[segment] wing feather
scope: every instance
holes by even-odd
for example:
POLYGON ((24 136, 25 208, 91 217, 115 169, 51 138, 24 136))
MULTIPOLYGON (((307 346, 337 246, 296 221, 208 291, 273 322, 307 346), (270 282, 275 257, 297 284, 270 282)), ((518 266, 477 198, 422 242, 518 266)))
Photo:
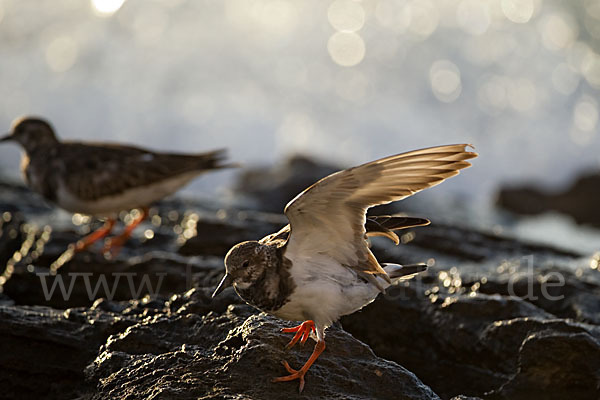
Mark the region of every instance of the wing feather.
POLYGON ((366 210, 370 207, 401 200, 427 188, 434 186, 455 175, 461 170, 472 165, 467 161, 478 155, 467 150, 468 144, 459 144, 428 148, 391 156, 332 174, 322 179, 301 193, 288 203, 284 211, 290 222, 291 230, 287 245, 287 251, 297 255, 318 253, 328 255, 347 267, 363 272, 387 275, 369 249, 365 237, 366 210))

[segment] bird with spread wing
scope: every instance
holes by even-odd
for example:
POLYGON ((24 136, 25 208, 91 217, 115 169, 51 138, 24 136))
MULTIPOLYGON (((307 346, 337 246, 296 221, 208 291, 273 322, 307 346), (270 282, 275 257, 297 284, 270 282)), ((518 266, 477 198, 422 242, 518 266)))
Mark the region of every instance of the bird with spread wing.
POLYGON ((254 307, 283 319, 304 322, 296 327, 282 330, 295 333, 288 348, 300 341, 304 344, 312 332, 316 333, 317 343, 308 361, 297 371, 284 361, 284 365, 289 375, 273 379, 277 382, 299 379, 303 391, 305 374, 325 348, 325 329, 344 315, 350 314, 370 303, 389 286, 427 269, 424 264, 410 265, 380 264, 371 251, 367 240, 368 236, 385 236, 399 243, 395 230, 430 224, 427 219, 406 217, 367 217, 367 211, 370 207, 401 200, 427 188, 434 186, 455 175, 472 164, 467 161, 478 155, 466 149, 470 145, 458 144, 428 148, 391 156, 329 175, 302 192, 286 206, 285 213, 290 223, 278 232, 257 241, 240 242, 228 252, 225 258, 226 273, 213 295, 218 295, 225 287, 232 286, 241 298, 254 307))

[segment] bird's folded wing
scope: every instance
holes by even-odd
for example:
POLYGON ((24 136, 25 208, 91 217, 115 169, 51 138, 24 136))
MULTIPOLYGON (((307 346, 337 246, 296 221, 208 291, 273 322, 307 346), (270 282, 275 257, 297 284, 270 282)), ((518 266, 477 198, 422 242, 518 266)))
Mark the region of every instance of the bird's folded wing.
POLYGON ((132 188, 154 184, 181 175, 190 174, 190 179, 205 170, 226 167, 221 163, 225 153, 221 150, 197 155, 156 153, 151 151, 135 147, 105 144, 97 145, 74 143, 70 143, 62 147, 62 151, 70 153, 60 158, 65 161, 69 179, 75 181, 71 186, 78 188, 78 197, 85 200, 95 200, 102 197, 118 195, 132 188))
POLYGON ((429 187, 436 185, 448 178, 458 174, 459 170, 471 166, 466 160, 476 157, 476 153, 468 151, 466 143, 428 148, 388 157, 335 173, 319 181, 301 193, 286 206, 285 213, 291 224, 291 233, 286 250, 290 255, 317 254, 328 255, 343 265, 363 272, 385 274, 383 270, 369 249, 365 237, 366 211, 369 207, 401 200, 429 187))

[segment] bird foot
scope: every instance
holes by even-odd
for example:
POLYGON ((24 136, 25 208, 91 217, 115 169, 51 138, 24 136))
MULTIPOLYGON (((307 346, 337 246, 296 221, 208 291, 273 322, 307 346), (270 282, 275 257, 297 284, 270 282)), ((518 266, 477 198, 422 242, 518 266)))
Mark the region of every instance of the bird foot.
MULTIPOLYGON (((314 350, 307 362, 303 365, 301 369, 298 370, 292 369, 286 361, 282 362, 287 371, 291 374, 290 375, 274 378, 272 382, 283 382, 298 379, 300 383, 299 388, 299 392, 301 393, 304 387, 305 383, 304 377, 307 372, 319 356, 325 349, 325 342, 322 340, 316 343, 314 350)), ((305 323, 309 322, 313 324, 313 321, 306 321, 305 323)))
POLYGON ((119 235, 108 239, 103 249, 103 254, 109 254, 113 258, 117 256, 120 251, 122 247, 130 238, 134 229, 148 216, 149 211, 147 207, 141 209, 141 214, 128 225, 126 226, 124 231, 119 235))
POLYGON ((286 349, 290 349, 300 340, 301 344, 303 344, 307 341, 309 337, 311 332, 315 332, 315 326, 314 321, 308 320, 295 327, 287 328, 282 328, 280 332, 291 333, 296 333, 292 340, 286 345, 286 349))
POLYGON ((79 240, 73 244, 69 245, 72 246, 75 253, 83 252, 84 251, 92 245, 95 241, 88 241, 81 239, 83 240, 79 240))
POLYGON ((87 249, 93 244, 99 240, 107 236, 112 230, 116 222, 113 218, 106 221, 103 227, 102 227, 81 239, 79 240, 73 245, 73 249, 75 253, 81 252, 87 249))
POLYGON ((305 383, 304 377, 307 371, 302 368, 298 370, 291 368, 287 361, 282 361, 283 365, 290 374, 286 376, 281 377, 273 378, 272 382, 282 382, 294 380, 298 378, 300 383, 299 386, 299 392, 300 394, 303 390, 305 383))

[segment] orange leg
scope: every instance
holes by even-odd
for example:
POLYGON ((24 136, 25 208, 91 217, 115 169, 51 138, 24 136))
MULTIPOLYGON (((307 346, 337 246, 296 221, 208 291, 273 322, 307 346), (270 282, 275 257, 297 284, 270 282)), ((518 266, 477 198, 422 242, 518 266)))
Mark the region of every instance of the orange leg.
POLYGON ((301 343, 304 344, 309 337, 310 333, 315 331, 315 325, 313 320, 308 320, 295 327, 287 328, 282 328, 281 331, 288 333, 292 332, 296 332, 296 333, 292 340, 286 345, 286 349, 291 349, 301 338, 301 343))
POLYGON ((290 374, 291 375, 275 378, 274 377, 273 382, 281 382, 294 380, 298 378, 300 382, 299 389, 299 393, 301 393, 304 387, 305 382, 304 377, 306 373, 319 356, 325 349, 325 342, 322 340, 317 342, 314 349, 312 354, 306 363, 302 366, 300 370, 295 370, 289 366, 289 364, 285 361, 283 361, 283 365, 290 374))
POLYGON ((114 256, 118 253, 123 244, 129 239, 133 231, 148 215, 149 211, 147 207, 141 208, 141 213, 139 217, 126 226, 123 232, 119 235, 108 239, 108 243, 104 246, 103 253, 110 252, 114 256))
POLYGON ((85 250, 92 245, 92 244, 108 235, 112 230, 116 222, 116 219, 108 219, 102 227, 93 232, 81 239, 75 243, 74 248, 75 252, 80 252, 85 250))

